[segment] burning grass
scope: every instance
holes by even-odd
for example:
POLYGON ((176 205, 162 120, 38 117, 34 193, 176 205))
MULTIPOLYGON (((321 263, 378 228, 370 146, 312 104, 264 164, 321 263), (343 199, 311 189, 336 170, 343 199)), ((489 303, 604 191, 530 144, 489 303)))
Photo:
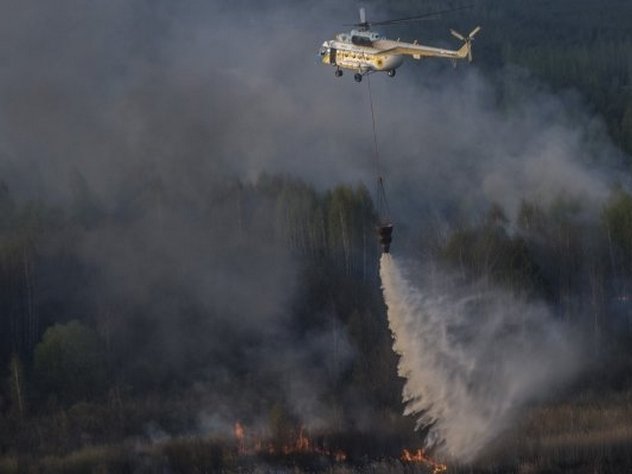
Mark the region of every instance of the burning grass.
POLYGON ((431 469, 432 474, 438 474, 447 471, 448 467, 446 464, 439 463, 428 456, 423 449, 418 449, 412 452, 406 449, 404 449, 401 456, 401 461, 404 463, 411 463, 424 465, 431 469))
POLYGON ((403 427, 391 432, 344 432, 312 431, 299 424, 288 424, 283 431, 264 426, 237 422, 223 436, 179 435, 165 435, 159 438, 137 435, 119 438, 123 441, 99 443, 87 436, 76 437, 84 440, 80 447, 51 446, 45 451, 6 452, 0 458, 0 473, 36 472, 59 473, 102 472, 159 472, 165 470, 176 473, 203 472, 255 472, 402 473, 411 473, 590 472, 632 472, 632 391, 620 394, 579 397, 572 401, 533 408, 521 424, 506 434, 474 464, 466 465, 451 462, 446 466, 420 449, 401 450, 406 446, 414 446, 419 440, 403 427))
POLYGON ((252 457, 276 464, 283 464, 300 465, 304 464, 315 465, 324 465, 334 463, 344 463, 348 456, 344 450, 329 443, 326 437, 311 438, 303 426, 298 427, 285 436, 276 439, 259 432, 247 430, 243 424, 239 421, 234 424, 234 431, 236 450, 240 457, 252 457))
POLYGON ((372 434, 362 433, 322 433, 313 435, 304 428, 299 427, 281 439, 265 435, 236 422, 233 437, 216 437, 184 436, 167 438, 153 442, 130 439, 118 445, 87 446, 70 452, 43 456, 39 458, 34 455, 0 458, 0 473, 37 472, 60 473, 107 472, 157 472, 165 470, 175 473, 206 472, 240 473, 247 472, 290 472, 294 473, 313 472, 346 473, 369 472, 379 473, 406 472, 444 472, 433 470, 433 464, 415 457, 410 460, 398 459, 394 446, 401 446, 401 439, 380 439, 372 434))

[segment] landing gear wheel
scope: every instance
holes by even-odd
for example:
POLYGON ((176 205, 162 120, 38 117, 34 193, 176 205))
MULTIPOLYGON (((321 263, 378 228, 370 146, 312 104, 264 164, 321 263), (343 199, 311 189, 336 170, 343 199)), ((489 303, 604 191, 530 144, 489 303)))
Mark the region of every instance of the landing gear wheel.
POLYGON ((343 75, 343 71, 339 69, 336 69, 335 73, 335 77, 341 77, 343 75))
POLYGON ((358 73, 357 72, 354 76, 354 80, 359 83, 360 82, 362 81, 362 74, 358 73))
POLYGON ((396 71, 394 68, 393 70, 389 70, 387 73, 389 77, 394 77, 396 75, 396 71))

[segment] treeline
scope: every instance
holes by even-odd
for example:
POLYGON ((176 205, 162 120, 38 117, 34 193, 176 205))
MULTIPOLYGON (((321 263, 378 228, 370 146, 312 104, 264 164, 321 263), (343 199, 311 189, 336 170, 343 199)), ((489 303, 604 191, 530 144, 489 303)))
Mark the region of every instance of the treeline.
MULTIPOLYGON (((158 183, 149 183, 125 202, 106 206, 82 187, 81 198, 64 208, 15 201, 6 185, 2 187, 0 248, 2 288, 0 320, 0 364, 3 368, 0 411, 0 454, 18 457, 57 455, 81 448, 133 438, 152 439, 156 432, 168 435, 205 431, 203 417, 220 414, 253 424, 266 420, 267 431, 282 436, 312 417, 328 418, 320 429, 340 432, 369 430, 378 425, 382 433, 412 433, 410 421, 401 417, 401 388, 377 276, 379 251, 375 231, 376 214, 366 187, 341 186, 321 193, 300 180, 266 175, 253 184, 232 180, 216 184, 206 197, 194 201, 158 183), (278 298, 276 281, 288 298, 276 310, 267 308, 278 298)), ((617 189, 596 217, 576 203, 561 200, 546 208, 526 201, 511 221, 500 207, 492 204, 486 215, 450 222, 449 233, 396 234, 394 248, 415 245, 425 255, 473 280, 508 289, 523 298, 545 301, 557 315, 587 333, 595 359, 611 361, 599 383, 625 384, 631 377, 632 305, 632 195, 617 189)))
POLYGON ((447 236, 434 242, 437 255, 467 279, 488 281, 493 287, 503 287, 515 294, 547 302, 559 319, 566 321, 584 332, 593 360, 598 361, 604 356, 612 359, 610 373, 604 372, 604 379, 625 385, 631 381, 629 345, 632 337, 632 195, 621 190, 614 190, 596 218, 578 203, 560 199, 548 207, 524 201, 514 219, 510 220, 499 206, 493 204, 486 215, 479 219, 454 226, 447 236))
POLYGON ((378 424, 387 432, 406 420, 399 418, 401 389, 377 279, 378 247, 374 232, 375 212, 368 191, 362 186, 341 186, 321 194, 303 182, 284 177, 263 177, 254 185, 231 180, 215 183, 207 198, 195 202, 152 181, 123 203, 105 205, 81 185, 75 203, 63 208, 33 202, 17 203, 5 185, 1 195, 0 276, 3 282, 0 300, 0 364, 3 382, 0 391, 0 454, 29 459, 72 451, 87 446, 118 442, 131 437, 151 438, 156 431, 173 435, 204 431, 205 417, 219 416, 230 433, 231 423, 264 424, 271 433, 291 433, 308 420, 322 417, 321 429, 344 431, 363 430, 378 424), (275 306, 279 294, 288 294, 288 301, 275 306), (192 288, 209 279, 201 294, 192 288), (156 261, 167 257, 170 266, 165 269, 156 261), (183 234, 174 235, 172 226, 183 226, 183 234), (192 249, 172 248, 191 244, 192 249))
MULTIPOLYGON (((474 2, 453 2, 450 6, 474 5, 471 9, 441 15, 438 19, 383 32, 392 36, 413 37, 429 42, 445 39, 448 27, 454 27, 463 32, 479 23, 484 28, 474 44, 474 54, 477 65, 489 71, 512 65, 523 67, 536 78, 556 91, 577 91, 592 111, 603 117, 614 143, 632 155, 632 32, 629 26, 629 19, 632 15, 632 4, 624 0, 601 1, 597 0, 547 0, 539 1, 509 0, 505 1, 483 0, 474 2)), ((434 0, 415 1, 405 0, 390 0, 387 4, 390 12, 396 17, 446 9, 445 2, 434 0)))

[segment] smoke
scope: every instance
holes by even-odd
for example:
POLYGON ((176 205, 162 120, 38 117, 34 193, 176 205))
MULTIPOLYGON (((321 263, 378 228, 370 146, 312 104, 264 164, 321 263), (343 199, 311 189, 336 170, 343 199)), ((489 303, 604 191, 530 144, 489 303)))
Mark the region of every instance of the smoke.
POLYGON ((400 357, 397 373, 406 380, 403 392, 405 414, 415 416, 419 427, 429 427, 427 443, 462 461, 470 461, 516 419, 521 410, 530 402, 550 395, 575 373, 581 365, 578 348, 569 330, 555 321, 544 305, 522 300, 510 294, 481 285, 477 286, 459 284, 458 279, 435 271, 424 274, 419 288, 410 283, 399 261, 385 253, 381 259, 380 272, 384 297, 388 310, 388 318, 394 341, 393 349, 400 357))
MULTIPOLYGON (((49 258, 39 274, 42 325, 72 317, 90 319, 111 342, 110 348, 123 379, 150 390, 198 382, 202 407, 214 407, 224 420, 258 412, 265 418, 269 404, 279 401, 308 426, 323 426, 331 417, 321 402, 325 392, 347 367, 354 351, 341 328, 336 336, 337 364, 329 363, 333 337, 328 328, 297 331, 293 311, 301 267, 288 248, 275 201, 251 184, 264 172, 305 176, 320 166, 315 158, 306 175, 294 172, 310 162, 301 152, 313 148, 315 136, 303 137, 309 125, 300 122, 317 98, 305 93, 309 84, 296 85, 299 76, 309 77, 319 33, 301 41, 300 25, 291 26, 295 17, 304 25, 313 6, 303 11, 281 5, 243 9, 231 2, 114 1, 105 3, 63 0, 54 6, 11 0, 2 4, 0 61, 9 66, 0 79, 0 178, 18 200, 36 200, 61 210, 52 217, 66 233, 51 237, 40 251, 49 258), (271 162, 282 157, 284 165, 270 166, 271 162), (303 104, 293 100, 301 93, 303 104)), ((321 314, 323 322, 331 320, 331 314, 321 314)))
MULTIPOLYGON (((317 402, 324 385, 343 370, 353 351, 342 334, 340 368, 331 371, 321 367, 332 345, 323 330, 295 337, 289 323, 298 271, 296 262, 274 227, 275 208, 242 183, 251 183, 264 173, 301 177, 322 191, 340 183, 374 182, 373 145, 366 84, 356 84, 347 74, 339 80, 315 57, 320 45, 358 17, 355 2, 266 2, 113 0, 105 2, 10 0, 3 2, 0 18, 0 63, 7 65, 0 79, 0 176, 18 198, 38 200, 74 211, 73 206, 107 215, 98 224, 77 228, 59 239, 65 255, 39 281, 56 289, 40 299, 68 309, 68 316, 92 314, 115 332, 133 355, 124 366, 133 381, 159 370, 168 381, 182 373, 205 382, 214 392, 230 395, 215 406, 258 409, 268 394, 282 388, 294 408, 320 423, 329 416, 317 402), (73 265, 86 267, 86 277, 72 273, 73 265), (74 276, 60 279, 61 267, 74 276)), ((490 75, 471 65, 454 69, 427 64, 405 63, 394 79, 378 74, 371 78, 375 99, 378 139, 390 202, 397 223, 424 226, 429 215, 445 217, 447 209, 458 207, 471 216, 495 201, 512 214, 524 198, 546 205, 561 196, 576 199, 590 209, 599 209, 611 183, 621 177, 612 166, 619 159, 599 120, 586 112, 579 101, 555 96, 509 68, 490 75)), ((475 25, 461 19, 461 25, 450 25, 466 33, 475 25)), ((369 8, 370 17, 383 17, 382 12, 369 8)), ((474 48, 485 40, 485 24, 474 48)), ((446 47, 456 45, 438 38, 446 47)))
MULTIPOLYGON (((371 127, 366 84, 355 84, 348 75, 335 80, 332 68, 319 64, 316 53, 322 41, 331 37, 357 16, 356 5, 336 2, 274 2, 258 5, 193 1, 177 6, 167 2, 112 2, 88 5, 66 0, 53 9, 31 2, 7 2, 2 22, 3 42, 0 59, 11 67, 0 80, 2 138, 0 170, 22 194, 62 199, 72 192, 72 177, 78 172, 108 205, 130 191, 139 173, 148 171, 196 198, 207 183, 228 175, 253 180, 263 172, 296 175, 323 189, 334 184, 374 180, 371 127)), ((476 210, 494 200, 512 212, 522 199, 538 199, 543 206, 561 194, 588 202, 602 201, 611 178, 600 164, 616 161, 617 155, 598 120, 584 110, 580 101, 553 95, 529 78, 508 68, 495 74, 481 73, 474 64, 452 68, 439 61, 406 62, 394 80, 383 75, 373 76, 378 138, 389 189, 398 189, 391 203, 404 214, 466 201, 476 210)), ((456 16, 458 30, 472 29, 471 18, 456 16)), ((420 38, 430 43, 457 46, 454 42, 441 38, 420 38)), ((383 17, 386 13, 370 7, 370 17, 383 17)), ((485 42, 485 24, 477 42, 485 42)))

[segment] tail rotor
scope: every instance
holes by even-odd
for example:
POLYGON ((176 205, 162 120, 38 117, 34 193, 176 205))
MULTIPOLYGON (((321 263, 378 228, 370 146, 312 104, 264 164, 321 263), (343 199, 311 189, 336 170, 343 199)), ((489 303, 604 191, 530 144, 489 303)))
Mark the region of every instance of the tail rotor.
POLYGON ((479 25, 471 31, 467 37, 464 36, 451 28, 450 32, 453 36, 462 41, 467 45, 467 53, 468 61, 472 63, 472 50, 471 45, 477 33, 482 29, 479 25))

